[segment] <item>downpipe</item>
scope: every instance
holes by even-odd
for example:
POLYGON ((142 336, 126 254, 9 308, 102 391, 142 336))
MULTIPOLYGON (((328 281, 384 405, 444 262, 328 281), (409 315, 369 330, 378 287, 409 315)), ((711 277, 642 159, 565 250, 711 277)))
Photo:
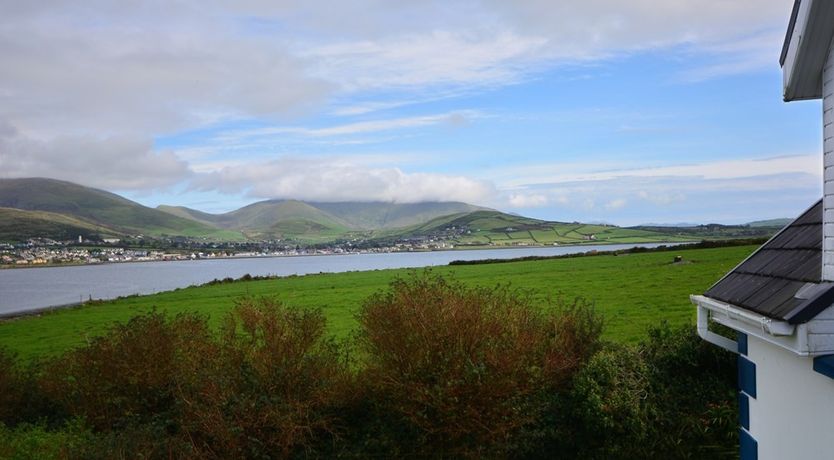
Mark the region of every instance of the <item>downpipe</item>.
POLYGON ((697 307, 697 333, 702 339, 726 350, 738 354, 738 343, 728 338, 715 333, 708 329, 710 311, 699 304, 697 307))

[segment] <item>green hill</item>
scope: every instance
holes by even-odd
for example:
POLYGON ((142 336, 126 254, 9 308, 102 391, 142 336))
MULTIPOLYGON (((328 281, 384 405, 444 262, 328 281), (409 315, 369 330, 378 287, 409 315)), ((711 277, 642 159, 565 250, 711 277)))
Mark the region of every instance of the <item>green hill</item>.
POLYGON ((228 241, 251 240, 281 240, 294 244, 325 244, 341 240, 359 240, 376 244, 389 244, 405 240, 430 243, 438 240, 458 246, 508 246, 598 243, 629 243, 691 241, 701 239, 764 236, 775 231, 772 226, 755 226, 641 227, 623 228, 611 225, 543 221, 458 202, 391 203, 379 202, 350 202, 328 203, 291 200, 265 200, 222 214, 213 214, 176 206, 162 206, 152 209, 112 193, 63 181, 38 178, 0 180, 0 208, 7 208, 1 215, 0 236, 7 241, 21 241, 38 236, 62 240, 73 239, 78 236, 116 235, 176 236, 228 241))
POLYGON ((460 202, 393 203, 377 202, 339 202, 335 203, 305 202, 294 200, 266 200, 223 214, 211 214, 183 207, 159 206, 158 210, 180 217, 190 219, 203 224, 241 232, 252 239, 282 239, 308 243, 319 243, 348 238, 364 238, 372 236, 376 231, 398 229, 422 223, 441 216, 486 209, 460 202))
POLYGON ((750 227, 776 227, 780 228, 786 226, 794 219, 790 218, 775 218, 777 219, 772 219, 755 221, 745 224, 750 227))
POLYGON ((213 214, 207 213, 181 206, 176 206, 160 205, 155 209, 179 217, 199 222, 209 226, 218 226, 215 221, 217 216, 213 214))
POLYGON ((767 237, 771 236, 783 227, 776 220, 775 225, 733 225, 711 224, 691 226, 678 226, 674 227, 660 226, 644 226, 630 227, 629 229, 637 231, 647 231, 659 233, 681 238, 714 239, 741 238, 752 238, 767 237))
POLYGON ((395 230, 383 233, 378 236, 380 240, 403 239, 441 239, 452 242, 457 245, 471 246, 548 245, 596 243, 622 243, 692 241, 693 238, 675 236, 651 231, 630 229, 607 225, 591 225, 587 224, 546 221, 488 210, 481 210, 436 218, 425 223, 400 230, 395 230))
POLYGON ((308 204, 339 219, 356 229, 372 230, 402 228, 423 223, 438 217, 487 209, 460 202, 387 203, 383 202, 348 202, 328 203, 312 202, 308 204))
POLYGON ((0 242, 15 242, 22 241, 20 235, 26 235, 30 238, 46 238, 61 241, 74 239, 80 236, 87 239, 98 237, 105 237, 120 236, 121 234, 73 217, 42 211, 30 211, 8 208, 0 208, 0 242))
MULTIPOLYGON (((177 236, 204 237, 218 239, 241 239, 240 235, 233 232, 223 231, 193 220, 180 217, 141 205, 112 193, 63 181, 40 178, 27 178, 25 179, 0 179, 0 207, 11 208, 27 211, 40 211, 65 216, 83 221, 116 234, 122 234, 158 236, 166 235, 177 236)), ((19 238, 25 239, 31 236, 28 231, 19 238)), ((52 215, 42 216, 49 219, 52 215)), ((18 228, 27 229, 26 225, 18 228)))
POLYGON ((159 206, 159 210, 206 224, 229 230, 240 231, 249 239, 281 239, 309 243, 331 241, 350 233, 352 229, 349 224, 304 202, 293 200, 269 200, 255 203, 231 212, 220 214, 210 214, 183 207, 159 206))

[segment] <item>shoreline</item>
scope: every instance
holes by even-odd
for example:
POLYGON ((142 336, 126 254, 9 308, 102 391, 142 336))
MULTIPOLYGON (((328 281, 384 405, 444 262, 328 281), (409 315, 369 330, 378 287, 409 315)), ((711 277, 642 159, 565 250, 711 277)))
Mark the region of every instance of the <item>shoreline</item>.
POLYGON ((33 269, 71 267, 119 264, 165 262, 203 261, 214 260, 243 259, 284 258, 322 256, 334 256, 415 253, 446 252, 462 252, 478 250, 503 250, 526 249, 538 249, 568 247, 566 248, 589 246, 618 245, 626 245, 631 244, 635 245, 650 244, 667 245, 672 244, 676 245, 697 243, 704 240, 695 240, 686 241, 647 241, 631 243, 623 243, 606 241, 600 242, 596 241, 585 243, 557 245, 494 246, 460 247, 449 249, 430 249, 403 251, 364 252, 350 252, 322 254, 296 254, 278 255, 274 254, 258 255, 239 255, 205 258, 198 258, 143 260, 117 261, 104 261, 92 263, 69 263, 28 265, 0 264, 0 270, 33 269))
POLYGON ((89 303, 104 301, 93 299, 92 301, 68 303, 19 311, 0 313, 0 322, 12 321, 32 316, 39 316, 46 313, 50 313, 59 310, 65 310, 82 307, 89 303))
MULTIPOLYGON (((46 306, 0 313, 0 323, 32 316, 38 316, 55 311, 94 305, 118 299, 123 297, 140 296, 145 296, 182 289, 204 286, 221 279, 216 278, 205 282, 144 294, 130 294, 120 295, 108 298, 98 298, 64 303, 50 306, 46 306)), ((467 261, 453 260, 444 265, 455 265, 521 261, 560 258, 596 256, 609 255, 617 251, 591 249, 586 251, 550 256, 526 256, 498 259, 493 258, 475 259, 467 261)), ((677 246, 688 246, 694 244, 690 242, 656 242, 652 243, 636 243, 623 250, 627 252, 635 248, 643 247, 646 251, 669 250, 677 246), (651 244, 656 246, 649 248, 645 248, 644 244, 651 244)), ((315 275, 319 273, 308 273, 304 274, 264 275, 254 275, 251 279, 278 279, 287 277, 315 275)), ((303 257, 299 256, 250 256, 236 257, 236 259, 247 259, 252 258, 259 259, 281 257, 303 257)), ((403 251, 403 253, 453 252, 463 252, 452 250, 445 251, 403 251)), ((535 247, 506 247, 500 249, 527 249, 535 247)), ((248 280, 244 276, 231 280, 235 282, 248 280)), ((351 253, 345 255, 373 255, 373 253, 351 253)), ((579 248, 593 245, 572 245, 568 247, 579 248)), ((352 270, 355 271, 373 271, 374 269, 367 270, 352 270)), ((613 246, 613 244, 592 246, 613 246)), ((550 245, 537 248, 551 248, 550 245)), ((332 254, 317 254, 321 256, 332 254)), ((46 268, 44 267, 29 267, 33 268, 46 268)), ((89 264, 93 265, 104 265, 102 264, 89 264)))

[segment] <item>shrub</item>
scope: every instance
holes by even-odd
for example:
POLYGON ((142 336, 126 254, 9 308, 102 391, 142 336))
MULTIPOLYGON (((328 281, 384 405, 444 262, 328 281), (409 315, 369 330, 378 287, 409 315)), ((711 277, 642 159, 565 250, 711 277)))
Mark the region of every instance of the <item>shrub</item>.
POLYGON ((347 388, 351 381, 344 354, 335 342, 325 339, 325 320, 320 311, 295 311, 272 299, 243 298, 225 319, 221 328, 219 349, 220 357, 211 379, 206 379, 186 401, 189 438, 202 455, 223 458, 288 456, 300 452, 310 452, 321 439, 333 439, 338 429, 335 407, 341 405, 350 392, 347 388))
POLYGON ((648 340, 641 344, 647 367, 647 376, 651 385, 650 394, 651 410, 649 424, 652 429, 647 446, 648 451, 657 453, 656 458, 683 458, 720 457, 733 458, 737 455, 738 431, 736 379, 736 358, 734 354, 701 340, 693 326, 671 327, 665 323, 649 330, 648 340))
POLYGON ((22 371, 14 355, 4 349, 0 349, 0 423, 12 424, 18 421, 20 413, 25 408, 24 393, 27 383, 22 371))
POLYGON ((214 354, 210 333, 204 318, 194 315, 179 315, 169 322, 163 314, 152 312, 135 317, 125 324, 115 326, 108 334, 94 339, 87 345, 57 358, 47 365, 41 377, 40 383, 44 393, 58 403, 70 415, 84 417, 91 428, 101 431, 116 430, 139 424, 149 424, 164 432, 175 433, 178 426, 178 394, 185 385, 192 384, 198 368, 214 354))
POLYGON ((376 293, 366 301, 359 315, 360 329, 358 344, 365 358, 365 380, 382 407, 398 415, 420 435, 415 447, 451 455, 476 456, 506 451, 522 428, 537 421, 541 411, 540 400, 546 390, 562 387, 596 348, 602 325, 586 304, 578 303, 548 316, 533 305, 529 295, 507 287, 472 288, 428 274, 393 281, 388 291, 376 293))
POLYGON ((632 347, 611 345, 591 358, 589 362, 575 377, 569 398, 570 403, 567 413, 571 416, 561 421, 571 434, 570 441, 577 458, 594 458, 615 459, 642 458, 642 447, 647 435, 647 398, 650 384, 647 379, 647 367, 637 350, 632 347))
POLYGON ((596 458, 605 459, 628 458, 662 459, 679 458, 737 458, 737 420, 734 355, 700 340, 692 326, 673 328, 663 324, 649 330, 648 339, 636 346, 610 344, 594 356, 575 376, 569 392, 551 393, 548 412, 538 427, 540 436, 538 447, 530 456, 545 458, 548 452, 561 452, 565 458, 596 458))

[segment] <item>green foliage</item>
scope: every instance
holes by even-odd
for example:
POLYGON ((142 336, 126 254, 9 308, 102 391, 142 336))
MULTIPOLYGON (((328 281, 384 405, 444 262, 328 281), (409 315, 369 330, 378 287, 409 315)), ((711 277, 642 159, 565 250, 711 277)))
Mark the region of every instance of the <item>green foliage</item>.
POLYGON ((14 428, 10 428, 0 422, 0 458, 11 460, 38 460, 84 458, 89 459, 106 458, 102 455, 93 455, 98 443, 95 435, 84 426, 83 421, 77 419, 69 421, 59 429, 52 430, 42 424, 20 424, 14 428))
POLYGON ((26 384, 29 383, 23 375, 22 369, 15 356, 5 350, 0 349, 0 423, 6 423, 11 424, 18 418, 24 402, 24 396, 23 392, 26 384))
POLYGON ((649 431, 647 399, 650 385, 647 364, 633 346, 610 346, 594 356, 576 377, 569 398, 570 404, 568 408, 569 418, 575 421, 572 439, 581 458, 598 458, 613 459, 644 458, 646 452, 642 449, 649 431))
POLYGON ((737 443, 736 359, 735 355, 701 340, 692 326, 672 327, 664 323, 658 327, 650 328, 648 340, 641 346, 649 369, 652 408, 651 421, 653 443, 647 446, 651 452, 665 452, 667 457, 682 458, 733 458, 737 451, 734 447, 737 443))

